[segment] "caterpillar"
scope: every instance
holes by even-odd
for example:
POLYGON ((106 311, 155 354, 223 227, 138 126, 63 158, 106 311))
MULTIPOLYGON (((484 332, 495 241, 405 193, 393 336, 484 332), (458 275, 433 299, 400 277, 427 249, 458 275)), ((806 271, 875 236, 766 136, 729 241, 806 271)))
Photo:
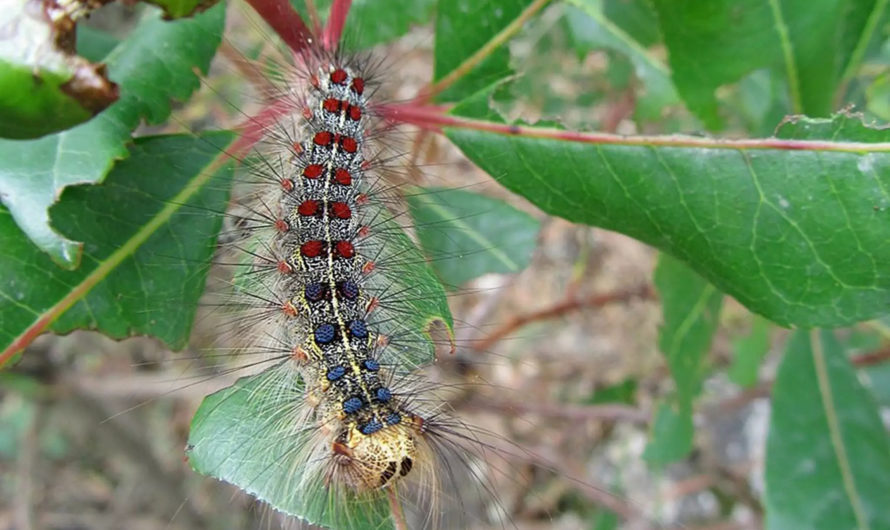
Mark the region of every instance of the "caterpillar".
MULTIPOLYGON (((405 479, 418 485, 424 502, 434 506, 427 517, 429 525, 436 525, 440 458, 459 450, 456 440, 449 438, 457 424, 446 415, 417 372, 431 345, 429 316, 418 311, 418 303, 433 306, 436 320, 452 326, 443 290, 387 208, 389 188, 384 183, 385 166, 370 158, 384 159, 377 137, 385 127, 368 101, 378 86, 363 70, 368 62, 336 51, 310 49, 297 55, 297 68, 285 76, 285 88, 275 97, 283 111, 274 124, 265 124, 257 159, 245 169, 254 183, 240 230, 244 243, 236 243, 246 261, 239 264, 234 281, 251 329, 235 326, 245 349, 270 353, 274 365, 260 374, 258 383, 248 391, 246 407, 263 415, 248 447, 238 447, 238 455, 253 454, 289 471, 292 476, 281 482, 267 481, 262 470, 254 480, 235 469, 238 485, 290 515, 335 528, 365 528, 389 519, 389 511, 398 510, 397 485, 405 479), (406 285, 404 275, 421 282, 406 285), (388 506, 379 502, 388 495, 388 506)), ((189 458, 201 472, 224 478, 226 463, 243 456, 226 455, 221 463, 206 455, 218 442, 219 425, 208 436, 197 419, 188 445, 189 458)), ((226 421, 242 421, 238 412, 226 421)))

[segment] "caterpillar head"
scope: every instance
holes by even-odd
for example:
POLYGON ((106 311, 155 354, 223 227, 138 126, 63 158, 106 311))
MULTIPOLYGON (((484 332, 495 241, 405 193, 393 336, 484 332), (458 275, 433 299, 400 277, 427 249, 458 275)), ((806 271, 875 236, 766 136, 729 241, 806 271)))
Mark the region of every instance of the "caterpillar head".
POLYGON ((407 475, 415 465, 423 443, 421 432, 409 422, 405 422, 386 426, 367 435, 355 424, 348 426, 337 438, 332 447, 337 474, 357 493, 366 492, 391 485, 407 475))

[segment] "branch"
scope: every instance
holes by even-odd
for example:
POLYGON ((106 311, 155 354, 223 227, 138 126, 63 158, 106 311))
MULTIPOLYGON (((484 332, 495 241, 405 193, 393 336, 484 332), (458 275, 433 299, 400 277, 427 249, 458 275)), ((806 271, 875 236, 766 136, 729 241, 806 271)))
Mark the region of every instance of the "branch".
POLYGON ((294 53, 299 53, 311 43, 313 35, 297 11, 289 4, 288 0, 245 0, 255 10, 280 37, 294 53))
POLYGON ((542 320, 553 319, 583 308, 596 308, 618 302, 627 302, 634 299, 654 299, 656 295, 651 286, 647 284, 630 289, 618 290, 610 292, 597 294, 582 298, 570 298, 551 307, 524 315, 516 316, 474 345, 473 349, 477 351, 487 351, 495 344, 518 329, 530 323, 542 320))
POLYGON ((421 128, 441 132, 443 128, 468 129, 509 136, 555 140, 602 145, 747 150, 808 150, 857 153, 890 152, 890 142, 843 142, 819 140, 804 140, 773 138, 731 140, 677 135, 653 136, 642 135, 628 136, 599 132, 581 132, 550 128, 510 124, 467 118, 446 114, 444 108, 424 105, 416 101, 402 104, 381 105, 378 109, 382 116, 392 121, 415 125, 421 128))
POLYGON ((345 24, 351 5, 352 0, 335 0, 331 7, 327 24, 322 34, 322 44, 325 50, 334 50, 340 41, 345 24))

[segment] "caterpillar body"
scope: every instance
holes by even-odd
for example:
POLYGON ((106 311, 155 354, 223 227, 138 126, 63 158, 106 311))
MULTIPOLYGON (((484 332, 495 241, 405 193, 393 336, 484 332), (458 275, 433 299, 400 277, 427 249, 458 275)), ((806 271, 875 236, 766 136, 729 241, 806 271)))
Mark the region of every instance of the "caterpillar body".
POLYGON ((450 453, 464 459, 447 432, 455 425, 416 370, 430 360, 433 344, 429 335, 433 320, 452 325, 444 291, 387 207, 389 189, 382 181, 386 158, 376 138, 381 126, 368 99, 378 86, 362 72, 362 61, 336 52, 312 52, 299 55, 297 68, 275 95, 283 111, 273 124, 265 124, 256 155, 246 168, 249 179, 239 230, 243 238, 234 245, 241 257, 232 282, 238 302, 228 304, 236 310, 234 333, 241 349, 265 356, 257 384, 240 383, 249 396, 241 410, 220 412, 232 394, 201 408, 232 425, 253 421, 246 443, 217 461, 205 455, 218 445, 218 425, 212 433, 196 420, 189 441, 189 459, 198 470, 224 479, 233 459, 255 458, 268 463, 246 480, 239 469, 232 481, 285 513, 337 529, 367 528, 389 519, 397 482, 408 479, 417 485, 410 496, 425 503, 427 524, 437 524, 437 461, 450 453), (418 311, 417 303, 431 305, 436 311, 418 311), (243 413, 259 412, 260 418, 238 418, 243 413), (275 479, 267 478, 273 468, 283 469, 275 479))
POLYGON ((283 215, 276 244, 283 258, 277 268, 283 277, 277 284, 285 301, 283 310, 294 322, 282 330, 284 342, 293 349, 296 368, 306 385, 307 399, 314 402, 318 421, 329 434, 334 480, 342 481, 358 493, 386 486, 410 472, 422 441, 422 419, 411 412, 386 384, 374 346, 380 336, 368 328, 367 315, 379 302, 368 294, 363 277, 373 272, 373 262, 359 253, 357 240, 370 229, 356 221, 367 197, 360 192, 365 162, 360 146, 364 145, 364 125, 368 119, 363 77, 334 63, 320 67, 313 81, 306 122, 307 137, 311 139, 294 160, 293 177, 285 176, 282 181, 281 211, 283 215))

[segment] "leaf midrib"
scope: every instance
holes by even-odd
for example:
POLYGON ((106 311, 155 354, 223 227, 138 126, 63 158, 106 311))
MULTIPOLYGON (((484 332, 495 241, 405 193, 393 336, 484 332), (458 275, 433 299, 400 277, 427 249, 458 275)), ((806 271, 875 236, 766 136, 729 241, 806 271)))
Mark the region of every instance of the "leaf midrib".
POLYGON ((858 491, 854 480, 847 450, 841 433, 840 422, 834 404, 834 399, 828 373, 821 336, 819 330, 812 330, 810 335, 812 344, 812 352, 822 406, 827 421, 831 443, 838 465, 841 474, 845 492, 849 500, 857 522, 857 527, 862 530, 870 530, 870 526, 858 491))

